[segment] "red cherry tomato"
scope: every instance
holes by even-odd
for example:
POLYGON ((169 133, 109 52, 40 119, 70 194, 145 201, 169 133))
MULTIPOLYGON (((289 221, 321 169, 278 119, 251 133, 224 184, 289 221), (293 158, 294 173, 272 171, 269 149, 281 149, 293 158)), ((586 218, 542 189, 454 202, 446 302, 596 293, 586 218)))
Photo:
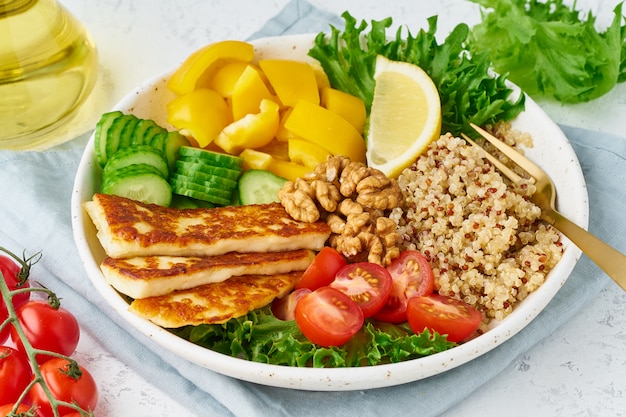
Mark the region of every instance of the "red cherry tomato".
POLYGON ((0 404, 15 403, 23 391, 30 382, 32 377, 32 370, 27 357, 22 353, 10 347, 2 346, 0 350, 0 404))
POLYGON ((307 288, 294 289, 295 290, 286 296, 282 298, 278 298, 273 301, 271 309, 274 316, 281 320, 288 321, 295 320, 295 308, 300 298, 306 294, 313 292, 307 288))
POLYGON ((322 287, 309 294, 304 295, 298 302, 295 309, 295 321, 302 332, 311 342, 326 347, 343 345, 362 327, 364 320, 362 311, 356 303, 343 293, 331 287, 322 287))
POLYGON ((329 285, 335 278, 336 273, 347 263, 346 259, 336 250, 330 247, 324 247, 316 256, 310 265, 305 271, 295 287, 296 289, 303 288, 307 288, 313 291, 321 287, 329 285))
MULTIPOLYGON (((29 287, 28 281, 21 283, 19 281, 20 266, 11 258, 4 255, 0 255, 0 271, 10 291, 20 288, 29 287)), ((24 292, 13 296, 12 301, 15 309, 17 309, 30 299, 30 292, 24 292)), ((0 297, 0 326, 8 317, 8 313, 4 299, 0 297)), ((10 333, 10 326, 6 325, 4 328, 0 329, 0 344, 4 343, 8 338, 10 333)))
POLYGON ((350 297, 361 309, 365 318, 371 317, 386 303, 392 289, 392 278, 389 272, 381 266, 370 262, 361 262, 347 265, 340 269, 330 287, 337 289, 350 297))
MULTIPOLYGON (((80 334, 80 330, 78 322, 71 312, 63 308, 55 309, 45 302, 37 300, 31 300, 22 306, 17 312, 18 319, 24 330, 27 339, 33 347, 58 353, 69 357, 75 350, 79 340, 80 334)), ((14 327, 11 327, 11 337, 18 349, 23 352, 24 348, 21 340, 14 327)), ((51 355, 40 355, 36 356, 37 362, 41 364, 53 357, 51 355)))
POLYGON ((407 309, 407 318, 410 326, 415 333, 420 333, 427 328, 440 334, 447 334, 447 340, 454 342, 459 342, 470 336, 478 327, 482 320, 482 316, 475 308, 464 302, 451 297, 433 294, 432 295, 415 297, 409 299, 407 309))
MULTIPOLYGON (((53 358, 41 365, 40 370, 43 378, 47 384, 54 398, 58 400, 76 404, 82 409, 87 411, 95 409, 98 398, 98 390, 94 379, 90 373, 84 368, 76 363, 72 367, 67 359, 59 358, 53 358)), ((49 417, 53 415, 52 407, 40 384, 36 384, 29 392, 28 396, 32 404, 34 404, 39 407, 38 412, 45 417, 49 417)), ((58 410, 61 416, 77 411, 67 407, 61 406, 58 410)))
MULTIPOLYGON (((12 412, 15 405, 14 403, 8 403, 0 406, 0 417, 6 417, 12 412)), ((17 409, 15 413, 10 415, 32 415, 27 413, 32 410, 30 406, 24 404, 20 404, 17 409)), ((32 414, 33 416, 37 416, 39 414, 32 414)))
POLYGON ((379 320, 391 323, 401 323, 407 320, 406 312, 408 299, 417 296, 432 294, 434 290, 434 279, 432 270, 428 261, 419 251, 408 250, 401 253, 387 268, 392 278, 393 283, 391 293, 385 305, 376 313, 374 317, 379 320))
MULTIPOLYGON (((19 288, 25 288, 29 287, 28 280, 21 284, 19 281, 19 273, 22 267, 16 263, 12 258, 4 255, 0 255, 0 270, 10 290, 12 291, 19 288)), ((30 299, 30 292, 24 292, 13 296, 12 301, 16 310, 30 299)), ((4 304, 4 300, 0 300, 0 303, 4 304)))

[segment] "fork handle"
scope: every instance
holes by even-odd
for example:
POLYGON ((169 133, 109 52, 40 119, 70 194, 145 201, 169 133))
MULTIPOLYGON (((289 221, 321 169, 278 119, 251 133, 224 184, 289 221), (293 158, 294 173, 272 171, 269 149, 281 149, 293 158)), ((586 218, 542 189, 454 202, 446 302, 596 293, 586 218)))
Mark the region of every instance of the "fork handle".
POLYGON ((608 275, 612 279, 626 292, 626 256, 571 221, 556 211, 550 213, 544 213, 545 220, 564 234, 608 275))

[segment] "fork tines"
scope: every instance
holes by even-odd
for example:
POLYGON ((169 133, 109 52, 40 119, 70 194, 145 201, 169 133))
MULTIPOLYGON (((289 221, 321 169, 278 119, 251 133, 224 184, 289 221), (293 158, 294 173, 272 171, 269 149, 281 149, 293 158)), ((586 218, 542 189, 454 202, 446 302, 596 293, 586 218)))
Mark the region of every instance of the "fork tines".
MULTIPOLYGON (((534 177, 537 175, 541 176, 542 170, 522 155, 515 149, 497 138, 475 124, 470 124, 483 138, 489 142, 530 176, 530 181, 534 182, 534 177)), ((461 135, 467 142, 481 150, 486 158, 499 170, 512 181, 517 184, 521 183, 528 180, 518 174, 496 157, 477 144, 466 135, 462 133, 461 135)))

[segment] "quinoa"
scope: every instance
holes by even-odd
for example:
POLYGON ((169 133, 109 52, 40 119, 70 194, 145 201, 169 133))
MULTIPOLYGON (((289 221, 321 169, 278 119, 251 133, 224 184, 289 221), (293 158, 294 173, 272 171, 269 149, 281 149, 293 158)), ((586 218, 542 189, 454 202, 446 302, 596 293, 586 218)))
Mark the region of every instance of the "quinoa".
MULTIPOLYGON (((547 274, 562 257, 562 247, 558 230, 539 221, 540 209, 527 199, 535 191, 531 182, 516 186, 506 179, 474 148, 461 139, 448 134, 434 141, 412 166, 404 170, 398 179, 404 198, 404 206, 394 209, 390 217, 398 224, 398 231, 402 237, 401 249, 417 249, 429 259, 434 274, 436 290, 441 294, 461 299, 481 311, 486 323, 491 319, 501 320, 510 313, 515 305, 543 283, 547 274)), ((519 139, 528 140, 526 136, 520 135, 519 139)))

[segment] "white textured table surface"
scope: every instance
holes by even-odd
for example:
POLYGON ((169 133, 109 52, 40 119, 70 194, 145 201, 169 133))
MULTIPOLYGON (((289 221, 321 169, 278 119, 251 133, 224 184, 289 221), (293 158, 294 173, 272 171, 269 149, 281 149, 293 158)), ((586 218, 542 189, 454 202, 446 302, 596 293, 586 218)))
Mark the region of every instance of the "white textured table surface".
MULTIPOLYGON (((626 294, 610 282, 598 296, 552 336, 513 361, 503 372, 456 407, 445 413, 446 417, 482 415, 487 416, 626 416, 626 294)), ((100 112, 106 111, 136 85, 175 66, 196 49, 210 42, 228 38, 246 39, 287 4, 287 0, 258 1, 182 0, 137 0, 125 2, 117 0, 60 0, 64 5, 85 24, 96 42, 99 50, 101 66, 100 95, 94 104, 100 112)), ((99 417, 128 415, 152 417, 190 414, 184 406, 135 374, 131 368, 108 353, 86 333, 79 344, 77 357, 87 364, 99 383, 101 394, 96 413, 99 417)), ((445 34, 459 22, 476 23, 479 18, 478 6, 465 0, 415 0, 411 1, 349 0, 345 1, 311 0, 312 4, 337 14, 347 10, 358 19, 380 19, 392 15, 395 25, 406 25, 414 30, 425 27, 427 16, 439 15, 439 33, 445 34)), ((626 137, 623 129, 626 112, 626 82, 595 102, 573 106, 563 106, 552 103, 540 103, 556 122, 608 132, 626 137)), ((598 26, 607 25, 617 0, 579 0, 578 9, 591 8, 598 16, 598 26)))

